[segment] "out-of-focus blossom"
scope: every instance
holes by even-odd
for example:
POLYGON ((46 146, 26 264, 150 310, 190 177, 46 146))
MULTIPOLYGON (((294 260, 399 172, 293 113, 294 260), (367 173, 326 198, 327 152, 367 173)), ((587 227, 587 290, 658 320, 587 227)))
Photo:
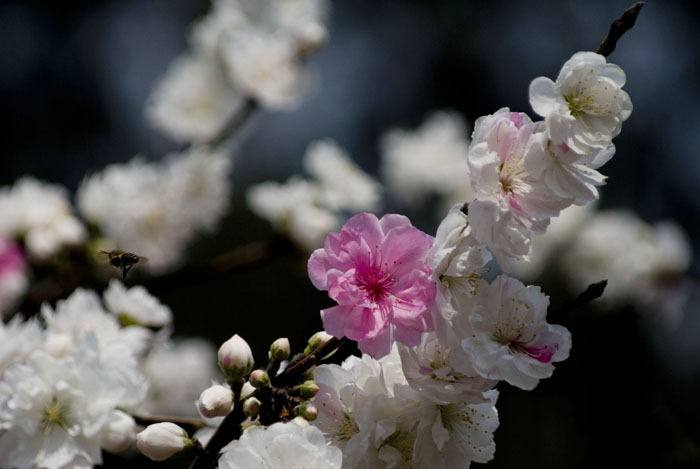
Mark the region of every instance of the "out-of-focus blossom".
POLYGON ((546 267, 553 261, 552 257, 572 243, 589 218, 593 216, 596 204, 590 204, 583 206, 573 205, 563 210, 558 217, 553 218, 545 234, 533 235, 531 242, 532 250, 530 262, 516 261, 512 263, 514 276, 523 281, 529 281, 533 280, 543 273, 546 267))
POLYGON ((65 247, 77 246, 85 241, 87 234, 84 226, 73 215, 73 211, 66 190, 61 186, 43 183, 30 177, 23 177, 12 186, 0 189, 0 211, 3 215, 0 221, 0 237, 23 239, 29 256, 40 261, 46 260, 65 247))
POLYGON ((0 321, 0 379, 2 379, 3 372, 11 365, 17 363, 22 363, 27 356, 33 351, 41 347, 43 343, 42 331, 40 325, 36 320, 32 319, 24 321, 21 315, 16 315, 6 324, 0 321))
POLYGON ((393 130, 384 135, 381 142, 382 156, 381 174, 390 192, 399 200, 405 203, 413 203, 433 193, 449 197, 460 191, 461 203, 471 201, 471 191, 469 187, 469 169, 467 163, 467 154, 469 143, 466 127, 461 117, 454 113, 438 112, 429 116, 420 128, 413 131, 393 130))
POLYGON ((545 118, 545 123, 550 139, 554 145, 564 145, 578 154, 585 155, 606 149, 611 144, 611 139, 619 134, 623 121, 628 118, 632 110, 632 103, 627 93, 621 89, 626 80, 625 73, 619 66, 607 63, 604 56, 591 52, 577 52, 563 65, 556 82, 546 77, 535 78, 530 86, 530 102, 535 112, 545 118))
POLYGON ((226 155, 209 151, 204 148, 193 148, 184 153, 168 156, 163 163, 147 163, 137 158, 126 164, 111 165, 83 181, 77 195, 78 206, 86 219, 98 226, 103 235, 113 240, 118 247, 148 258, 149 262, 143 267, 154 272, 160 272, 172 267, 182 259, 186 245, 192 240, 197 232, 211 230, 223 215, 227 207, 230 190, 229 178, 232 167, 226 155))
POLYGON ((677 224, 670 222, 661 222, 652 227, 630 212, 622 210, 600 211, 584 225, 571 247, 561 258, 561 265, 574 291, 582 291, 590 284, 607 278, 608 283, 601 301, 609 307, 627 302, 643 305, 659 300, 666 283, 680 277, 689 267, 692 257, 691 248, 687 236, 677 224))
POLYGON ((352 213, 375 210, 379 204, 381 196, 381 186, 375 179, 364 172, 353 162, 344 150, 331 140, 315 141, 308 147, 304 160, 304 166, 309 175, 313 176, 319 183, 319 203, 333 210, 345 210, 352 213))
POLYGON ((29 280, 27 276, 27 264, 24 254, 19 246, 11 241, 0 236, 0 320, 7 314, 12 313, 18 302, 29 286, 29 280))
POLYGON ((297 48, 284 36, 263 31, 247 31, 239 34, 230 34, 226 39, 227 43, 223 57, 231 81, 246 95, 253 97, 265 107, 275 110, 287 110, 295 107, 300 101, 303 95, 310 88, 310 77, 307 70, 299 63, 297 48))
POLYGON ((342 454, 339 448, 327 445, 324 436, 318 428, 311 426, 301 427, 292 422, 276 423, 266 428, 260 427, 252 428, 244 432, 240 439, 232 443, 219 460, 219 467, 223 469, 241 469, 253 467, 301 467, 311 469, 340 469, 342 464, 342 454))
POLYGON ((283 184, 269 181, 250 187, 247 192, 247 201, 250 207, 255 213, 271 222, 277 229, 289 235, 291 239, 307 250, 315 249, 322 244, 325 237, 328 233, 338 228, 340 224, 338 217, 330 210, 317 205, 320 195, 320 189, 318 184, 297 177, 293 177, 283 184))
POLYGON ((165 132, 177 141, 196 142, 206 142, 220 133, 242 103, 241 94, 230 83, 220 65, 214 58, 204 55, 191 54, 182 56, 171 64, 167 73, 155 86, 146 108, 146 116, 153 126, 165 132))
POLYGON ((563 327, 546 323, 546 316, 549 299, 535 286, 526 286, 517 280, 502 274, 491 284, 475 296, 476 304, 469 317, 473 335, 462 339, 462 347, 469 357, 474 368, 483 378, 505 380, 510 384, 526 390, 533 389, 541 379, 550 377, 554 370, 553 362, 563 361, 568 357, 571 346, 570 332, 563 327))
POLYGON ((133 445, 136 440, 136 422, 132 416, 120 410, 113 410, 111 413, 107 423, 102 429, 101 434, 101 445, 104 450, 113 453, 119 453, 124 451, 133 445))
POLYGON ((406 217, 392 214, 386 215, 379 221, 374 215, 365 213, 354 216, 346 223, 340 233, 329 233, 323 248, 315 250, 308 262, 308 270, 311 281, 319 290, 327 290, 330 297, 340 304, 321 311, 325 331, 336 337, 346 337, 359 342, 360 350, 375 357, 380 357, 388 354, 395 340, 408 345, 417 345, 420 341, 422 332, 434 329, 430 312, 435 298, 435 284, 429 278, 431 271, 425 259, 434 239, 414 227, 406 217))
POLYGON ((139 411, 151 415, 171 415, 191 417, 198 417, 197 408, 194 404, 203 390, 211 386, 212 380, 221 376, 217 368, 216 348, 209 342, 202 339, 188 339, 180 341, 160 344, 152 350, 143 363, 143 370, 149 382, 148 396, 139 411))
POLYGON ((158 299, 149 294, 147 290, 141 286, 135 286, 127 290, 123 283, 117 279, 112 279, 103 294, 105 304, 108 310, 117 316, 123 324, 134 324, 149 327, 162 327, 168 325, 172 322, 172 312, 169 307, 160 303, 158 299))
POLYGON ((42 350, 33 351, 26 364, 16 364, 6 370, 0 387, 0 466, 10 468, 44 467, 52 469, 89 468, 102 462, 101 450, 102 432, 108 425, 113 411, 122 404, 131 390, 123 386, 120 377, 104 364, 94 338, 88 337, 71 355, 56 359, 42 350))

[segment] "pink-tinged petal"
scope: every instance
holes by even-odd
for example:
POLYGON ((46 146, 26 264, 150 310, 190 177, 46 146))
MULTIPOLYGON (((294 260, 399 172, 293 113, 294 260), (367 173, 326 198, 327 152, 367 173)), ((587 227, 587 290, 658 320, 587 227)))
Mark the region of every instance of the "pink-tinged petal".
POLYGON ((554 355, 558 348, 556 344, 551 345, 545 345, 537 347, 535 346, 526 347, 522 347, 522 349, 527 355, 536 360, 542 363, 547 363, 551 362, 554 355))
POLYGON ((385 236, 388 234, 390 230, 400 227, 412 226, 410 220, 405 216, 397 214, 385 214, 379 221, 381 227, 385 236))
POLYGON ((363 340, 358 342, 358 347, 360 351, 369 355, 376 359, 386 356, 390 353, 393 340, 392 332, 390 326, 377 336, 370 339, 363 340))
POLYGON ((519 129, 523 124, 524 122, 523 113, 512 112, 510 113, 510 117, 511 123, 512 121, 515 126, 515 127, 519 129))
POLYGON ((408 274, 415 268, 417 263, 424 263, 428 252, 432 244, 434 239, 430 236, 411 226, 394 229, 389 232, 381 246, 381 254, 383 267, 393 275, 399 277, 408 274))
POLYGON ((414 329, 406 327, 394 327, 394 336, 395 340, 407 346, 415 346, 420 344, 422 335, 423 329, 414 329))
POLYGON ((321 316, 325 331, 334 336, 339 337, 345 336, 352 340, 362 340, 366 338, 375 336, 388 326, 388 321, 383 316, 381 312, 364 306, 339 305, 321 311, 321 316))
POLYGON ((315 287, 320 290, 327 290, 327 272, 328 268, 326 264, 327 256, 324 249, 317 249, 312 254, 307 264, 308 271, 310 280, 315 287))
POLYGON ((25 257, 20 247, 13 243, 7 242, 4 247, 5 248, 0 254, 0 274, 11 273, 24 269, 26 264, 25 257))
POLYGON ((341 235, 345 233, 352 238, 361 238, 365 240, 368 245, 372 246, 379 245, 384 235, 379 221, 375 215, 368 213, 361 213, 350 218, 342 228, 341 235))

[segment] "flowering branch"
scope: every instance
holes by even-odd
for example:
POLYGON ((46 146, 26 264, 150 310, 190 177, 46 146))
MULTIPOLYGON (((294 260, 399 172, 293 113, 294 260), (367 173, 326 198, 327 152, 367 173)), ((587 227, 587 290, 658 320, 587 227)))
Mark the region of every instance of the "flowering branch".
POLYGON ((213 147, 219 146, 229 138, 252 116, 254 112, 260 108, 258 102, 253 98, 247 97, 233 116, 214 137, 213 137, 206 143, 213 147))
POLYGON ((627 31, 633 27, 640 11, 644 4, 644 2, 637 2, 637 3, 625 11, 620 18, 616 20, 611 24, 609 32, 596 51, 597 53, 607 57, 615 50, 617 42, 622 36, 627 31))

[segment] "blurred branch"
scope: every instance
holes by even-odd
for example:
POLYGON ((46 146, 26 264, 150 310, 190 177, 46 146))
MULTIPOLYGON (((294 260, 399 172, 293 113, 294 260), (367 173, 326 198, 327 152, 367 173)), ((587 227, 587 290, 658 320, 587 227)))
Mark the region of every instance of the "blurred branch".
POLYGON ((589 285, 585 291, 578 295, 575 299, 566 301, 551 313, 550 317, 562 316, 572 312, 590 303, 601 296, 604 292, 607 285, 607 280, 602 280, 602 281, 589 285))
POLYGON ((221 145, 235 133, 253 114, 259 107, 258 103, 253 98, 247 97, 237 111, 221 130, 212 138, 206 143, 213 147, 221 145))
POLYGON ((644 2, 638 2, 623 13, 620 18, 616 20, 611 24, 609 32, 596 51, 597 53, 607 57, 615 50, 618 41, 624 33, 633 27, 640 11, 644 4, 644 2))

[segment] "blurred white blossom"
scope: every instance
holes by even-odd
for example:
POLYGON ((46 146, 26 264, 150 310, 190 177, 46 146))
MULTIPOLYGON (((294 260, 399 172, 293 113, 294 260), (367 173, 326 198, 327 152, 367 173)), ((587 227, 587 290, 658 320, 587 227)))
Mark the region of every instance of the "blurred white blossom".
POLYGON ((688 268, 692 258, 691 247, 686 235, 678 225, 672 222, 660 222, 653 226, 649 225, 632 213, 624 210, 600 211, 584 225, 571 247, 561 258, 561 265, 567 276, 573 291, 582 291, 590 284, 607 278, 608 283, 601 301, 608 306, 629 302, 643 304, 660 299, 655 297, 662 293, 666 282, 682 275, 688 268))
POLYGON ((37 320, 33 319, 24 321, 21 315, 16 315, 7 323, 0 321, 0 379, 2 379, 3 372, 11 365, 17 363, 22 363, 27 356, 33 351, 41 347, 43 342, 42 331, 41 327, 37 320))
POLYGON ((198 417, 198 411, 195 403, 203 390, 211 386, 212 380, 220 376, 217 366, 216 349, 213 344, 203 339, 192 338, 184 340, 159 344, 152 350, 143 363, 143 370, 150 384, 147 398, 140 411, 152 415, 171 415, 193 417, 198 417))
POLYGON ((137 158, 125 164, 114 164, 84 180, 77 193, 77 204, 85 218, 99 227, 103 235, 113 240, 119 248, 148 258, 148 263, 143 266, 153 272, 161 272, 172 267, 182 260, 185 248, 198 232, 211 230, 225 213, 230 192, 229 178, 232 168, 231 160, 224 153, 212 152, 204 148, 192 148, 184 153, 170 155, 161 163, 149 163, 137 158))
POLYGON ((41 261, 46 260, 65 247, 77 246, 85 241, 87 234, 84 226, 74 215, 66 189, 58 185, 44 183, 31 177, 27 176, 20 179, 11 187, 0 188, 0 235, 8 238, 23 239, 27 253, 31 258, 41 261))
POLYGON ((112 279, 103 294, 104 301, 107 309, 117 316, 123 324, 135 324, 150 327, 162 327, 168 325, 172 322, 172 312, 168 306, 164 305, 156 298, 148 293, 148 292, 143 286, 135 286, 127 290, 123 283, 117 279, 112 279))
POLYGON ((447 112, 436 112, 428 117, 421 127, 413 131, 393 130, 384 135, 381 142, 382 157, 381 174, 393 196, 405 203, 413 203, 433 193, 452 198, 459 192, 460 203, 470 202, 471 198, 467 154, 469 143, 466 126, 459 114, 447 112))
POLYGON ((153 126, 165 132, 175 140, 189 142, 206 142, 218 135, 242 104, 241 94, 230 84, 220 64, 213 58, 205 55, 189 54, 176 59, 170 66, 168 71, 155 86, 146 108, 146 116, 153 126))

